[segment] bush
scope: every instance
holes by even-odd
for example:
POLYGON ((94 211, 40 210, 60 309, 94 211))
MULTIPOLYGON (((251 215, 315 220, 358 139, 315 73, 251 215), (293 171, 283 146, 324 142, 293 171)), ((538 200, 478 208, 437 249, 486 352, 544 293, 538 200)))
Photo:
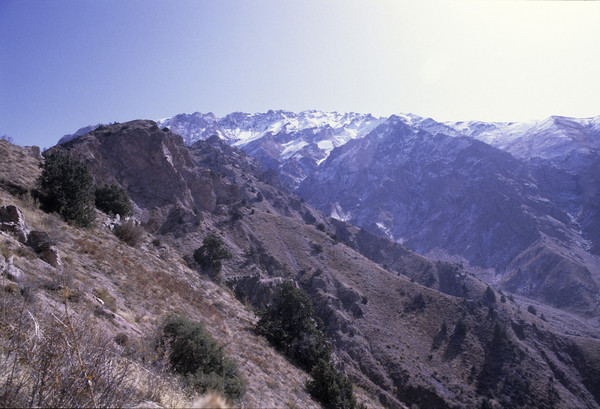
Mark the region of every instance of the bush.
POLYGON ((224 355, 222 348, 206 330, 202 323, 191 321, 184 317, 175 315, 171 315, 166 318, 159 341, 159 348, 167 351, 171 367, 177 373, 183 376, 185 382, 200 393, 212 390, 220 392, 229 398, 235 400, 240 398, 244 391, 244 383, 234 361, 224 355))
POLYGON ((232 258, 229 252, 224 246, 222 239, 212 233, 203 240, 203 245, 195 251, 193 255, 194 259, 213 280, 218 280, 222 267, 222 260, 228 259, 232 258))
POLYGON ((133 212, 133 207, 129 198, 126 192, 122 187, 115 183, 110 185, 106 184, 101 187, 97 187, 95 193, 95 206, 106 213, 118 214, 123 217, 131 215, 133 212))
POLYGON ((94 199, 95 199, 93 179, 85 164, 57 151, 46 157, 42 172, 38 180, 39 198, 44 210, 58 213, 66 220, 80 226, 90 226, 95 219, 94 199))
POLYGON ((484 303, 487 305, 491 305, 496 303, 496 298, 494 290, 489 286, 487 286, 487 288, 484 294, 484 303))
POLYGON ((296 287, 292 281, 286 281, 281 284, 270 308, 259 313, 260 318, 257 326, 258 332, 265 336, 274 347, 286 355, 290 360, 304 369, 309 370, 321 359, 328 361, 331 353, 330 348, 316 320, 313 319, 313 307, 309 296, 302 290, 296 287))
POLYGON ((457 337, 461 338, 465 336, 467 332, 468 328, 466 321, 464 317, 461 317, 456 324, 454 333, 455 337, 457 337))
POLYGON ((353 394, 352 381, 343 374, 336 370, 332 363, 321 360, 314 366, 311 372, 312 380, 307 382, 307 388, 310 394, 318 400, 323 403, 324 407, 334 409, 351 409, 356 408, 356 400, 353 394))
POLYGON ((534 315, 537 315, 537 311, 535 307, 533 305, 529 305, 527 309, 528 312, 534 315))
POLYGON ((128 220, 119 225, 115 225, 114 231, 115 235, 122 241, 133 247, 138 246, 142 240, 144 233, 144 229, 140 225, 136 225, 134 221, 128 220))

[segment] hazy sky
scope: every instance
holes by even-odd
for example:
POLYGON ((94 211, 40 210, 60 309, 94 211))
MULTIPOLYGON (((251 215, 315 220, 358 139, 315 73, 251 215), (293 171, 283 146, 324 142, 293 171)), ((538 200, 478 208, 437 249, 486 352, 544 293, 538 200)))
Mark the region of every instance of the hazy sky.
POLYGON ((157 119, 185 112, 213 112, 219 116, 236 111, 264 113, 267 109, 349 111, 385 115, 409 112, 439 120, 512 120, 543 119, 550 115, 585 117, 600 115, 600 2, 440 1, 216 0, 212 1, 106 0, 0 0, 0 135, 8 135, 19 145, 53 146, 61 136, 89 124, 139 119, 157 119))

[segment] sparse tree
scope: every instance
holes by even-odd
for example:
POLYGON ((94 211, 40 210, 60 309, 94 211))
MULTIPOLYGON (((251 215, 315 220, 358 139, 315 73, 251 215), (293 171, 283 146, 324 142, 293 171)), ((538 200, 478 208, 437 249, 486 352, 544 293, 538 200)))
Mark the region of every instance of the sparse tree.
POLYGON ((496 296, 494 290, 489 286, 487 286, 487 288, 484 294, 484 303, 487 305, 492 305, 496 303, 496 296))
POLYGON ((279 290, 270 308, 260 313, 260 319, 257 325, 259 332, 265 336, 275 348, 283 352, 294 362, 308 371, 321 359, 328 361, 330 356, 330 348, 316 320, 313 319, 313 308, 312 303, 308 295, 291 281, 286 281, 279 285, 279 290))
POLYGON ((215 390, 225 394, 229 399, 237 399, 244 393, 244 383, 234 361, 225 356, 221 347, 206 329, 202 323, 192 321, 184 317, 176 315, 171 315, 166 318, 162 328, 162 334, 159 340, 158 348, 167 350, 171 366, 175 372, 185 377, 185 382, 201 393, 211 390, 215 390))
POLYGON ((222 266, 222 260, 231 259, 231 253, 225 248, 223 240, 219 237, 213 234, 209 234, 203 241, 203 245, 194 252, 193 256, 195 260, 214 281, 219 279, 222 266))
POLYGON ((97 208, 107 213, 118 214, 123 217, 131 215, 133 211, 133 207, 129 198, 126 192, 122 187, 115 183, 110 184, 106 184, 100 187, 96 188, 95 197, 95 203, 97 208))
POLYGON ((95 191, 92 177, 84 163, 59 152, 55 152, 46 157, 41 176, 38 180, 39 192, 39 197, 44 210, 58 213, 66 220, 80 226, 90 226, 95 219, 95 209, 94 205, 95 191))

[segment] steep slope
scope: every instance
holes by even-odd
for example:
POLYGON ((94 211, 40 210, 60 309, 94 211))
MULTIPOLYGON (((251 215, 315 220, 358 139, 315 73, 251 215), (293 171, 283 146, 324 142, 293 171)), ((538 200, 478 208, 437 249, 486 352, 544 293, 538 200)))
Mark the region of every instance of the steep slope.
POLYGON ((513 291, 540 298, 552 304, 595 315, 598 307, 595 297, 599 290, 600 274, 597 260, 586 253, 587 243, 581 237, 578 226, 568 215, 544 196, 530 167, 510 155, 471 138, 436 135, 409 127, 401 117, 392 117, 364 138, 334 150, 315 175, 304 180, 297 193, 321 210, 398 242, 422 254, 441 249, 448 254, 462 257, 473 265, 496 270, 496 275, 487 279, 494 281, 511 281, 508 287, 513 291), (532 262, 527 254, 536 254, 538 260, 564 260, 563 268, 550 271, 532 262), (565 300, 559 295, 561 287, 553 285, 552 291, 545 287, 556 280, 571 281, 562 289, 583 285, 565 300), (544 248, 547 257, 539 257, 540 248, 544 248), (572 277, 563 277, 565 270, 573 273, 572 277), (577 296, 585 300, 583 306, 577 296), (521 273, 526 269, 528 278, 521 273))
MULTIPOLYGON (((484 284, 459 265, 432 262, 400 246, 323 215, 296 197, 278 188, 276 175, 261 170, 255 160, 215 138, 195 143, 188 151, 189 160, 175 160, 172 153, 179 152, 185 158, 183 141, 165 130, 157 131, 152 123, 136 122, 110 127, 110 139, 103 136, 104 129, 74 140, 62 148, 85 160, 100 178, 113 178, 125 185, 136 202, 138 215, 150 214, 154 201, 147 199, 155 188, 153 179, 140 177, 134 189, 126 183, 130 174, 145 172, 143 165, 134 160, 128 172, 97 165, 110 162, 102 143, 114 144, 110 156, 119 153, 119 144, 129 144, 129 129, 136 129, 141 139, 160 140, 151 151, 140 145, 140 151, 159 163, 171 163, 176 174, 212 172, 216 175, 205 182, 218 199, 214 208, 188 209, 194 202, 179 201, 177 217, 161 224, 159 240, 181 258, 188 258, 210 232, 218 232, 234 257, 224 263, 224 279, 239 297, 256 306, 268 303, 271 284, 283 278, 296 280, 311 296, 333 344, 338 366, 350 375, 385 407, 402 407, 403 403, 431 407, 477 407, 486 399, 496 406, 513 407, 598 407, 599 392, 597 378, 600 357, 598 353, 597 329, 580 320, 578 337, 565 335, 564 322, 579 320, 536 303, 539 312, 543 311, 546 322, 525 311, 528 301, 488 292, 484 284), (240 189, 238 199, 219 202, 219 187, 231 184, 240 189), (389 265, 376 265, 372 260, 389 265)), ((172 184, 174 201, 191 195, 192 187, 187 183, 172 184)), ((518 200, 531 207, 539 203, 525 195, 518 200)), ((470 140, 463 140, 464 149, 485 149, 470 146, 470 140)), ((241 343, 256 341, 239 333, 241 343)), ((365 154, 376 148, 376 141, 372 141, 365 154)), ((213 298, 210 305, 219 305, 219 300, 213 298)), ((512 178, 521 174, 513 169, 512 178)), ((424 135, 414 134, 416 140, 424 135)))
MULTIPOLYGON (((111 366, 124 369, 108 386, 119 390, 97 391, 108 397, 98 401, 112 407, 186 407, 191 407, 194 396, 162 368, 150 364, 157 359, 152 346, 159 324, 168 313, 176 313, 203 322, 228 355, 236 361, 246 384, 246 393, 236 405, 243 407, 281 407, 316 408, 320 407, 304 389, 308 375, 291 365, 252 330, 257 318, 251 309, 236 299, 232 293, 189 268, 176 243, 145 233, 139 246, 132 247, 120 241, 111 230, 108 215, 98 212, 98 224, 88 229, 71 226, 55 215, 42 212, 31 198, 42 160, 38 149, 21 148, 0 140, 0 180, 0 206, 16 205, 21 209, 27 230, 46 232, 59 251, 62 262, 57 269, 41 259, 31 247, 19 241, 15 235, 0 229, 0 257, 2 325, 0 331, 3 402, 20 407, 30 406, 31 399, 35 398, 36 406, 49 406, 51 390, 74 387, 80 376, 71 352, 75 345, 83 357, 92 354, 94 364, 108 358, 111 366), (16 395, 7 401, 4 394, 13 391, 5 386, 6 376, 16 368, 7 365, 18 331, 29 354, 15 371, 24 380, 28 366, 40 359, 40 366, 31 367, 38 380, 49 373, 54 387, 39 385, 40 396, 26 395, 23 401, 16 395), (46 346, 65 346, 65 355, 46 355, 54 362, 64 363, 73 372, 52 372, 54 364, 43 360, 45 354, 57 353, 46 346), (64 327, 66 307, 75 332, 54 333, 64 327), (18 279, 8 275, 6 262, 24 274, 18 279), (65 305, 65 290, 70 294, 65 305)), ((89 367, 93 385, 99 386, 103 383, 96 375, 109 378, 113 367, 89 367)), ((28 392, 32 386, 26 383, 22 390, 28 392)), ((160 148, 155 154, 165 154, 160 148)))
MULTIPOLYGON (((491 283, 505 283, 507 289, 585 314, 595 314, 598 307, 597 296, 600 243, 600 205, 598 185, 600 164, 597 148, 600 117, 584 119, 557 117, 527 123, 441 122, 409 114, 379 120, 369 115, 327 113, 308 111, 297 114, 284 111, 270 111, 263 114, 234 113, 221 118, 208 114, 179 115, 159 122, 182 136, 186 144, 215 135, 230 144, 241 148, 259 160, 263 168, 277 170, 282 186, 299 189, 303 197, 328 214, 364 227, 370 231, 404 243, 420 253, 465 260, 484 270, 479 276, 491 283), (393 123, 397 126, 403 124, 416 135, 432 135, 401 145, 387 139, 376 147, 381 159, 369 155, 369 148, 363 148, 376 126, 393 123), (366 172, 349 170, 357 179, 348 185, 345 165, 353 160, 366 172), (340 149, 345 152, 343 169, 333 170, 341 160, 326 161, 340 149), (512 158, 491 146, 512 154, 512 158)), ((190 209, 211 207, 212 203, 194 203, 207 197, 203 191, 196 199, 184 199, 183 212, 189 215, 190 209)), ((151 216, 158 219, 157 226, 164 222, 166 210, 155 210, 151 216)), ((181 209, 170 215, 171 222, 180 217, 181 209)), ((265 176, 274 182, 274 174, 265 176)))

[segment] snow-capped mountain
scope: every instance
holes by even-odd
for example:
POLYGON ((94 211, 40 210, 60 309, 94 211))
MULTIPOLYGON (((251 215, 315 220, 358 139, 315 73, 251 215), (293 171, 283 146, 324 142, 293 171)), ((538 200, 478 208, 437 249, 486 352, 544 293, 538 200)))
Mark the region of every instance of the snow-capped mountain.
POLYGON ((600 117, 581 119, 558 117, 524 123, 441 122, 411 114, 401 114, 381 119, 367 114, 308 111, 301 112, 269 111, 261 114, 233 113, 220 119, 213 114, 183 114, 159 121, 159 125, 181 135, 188 146, 214 135, 260 160, 264 169, 276 169, 283 183, 330 216, 350 222, 374 233, 397 241, 418 252, 445 254, 494 271, 487 279, 504 285, 507 289, 558 304, 578 305, 577 300, 585 300, 578 309, 587 313, 600 307, 600 154, 600 117))

